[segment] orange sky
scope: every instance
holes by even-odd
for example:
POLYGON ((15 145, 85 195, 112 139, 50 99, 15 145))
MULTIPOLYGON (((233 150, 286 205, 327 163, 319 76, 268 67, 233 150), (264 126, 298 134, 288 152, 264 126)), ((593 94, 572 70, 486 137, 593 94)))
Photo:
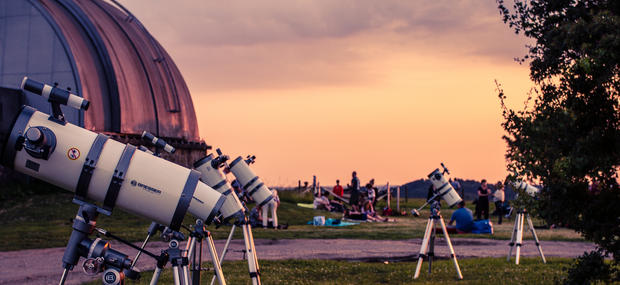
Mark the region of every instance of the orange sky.
POLYGON ((396 185, 424 177, 443 161, 457 178, 500 180, 506 175, 504 154, 506 147, 502 139, 501 114, 494 83, 495 78, 502 84, 509 97, 509 106, 520 108, 531 85, 528 75, 528 66, 515 63, 512 58, 524 55, 526 39, 516 35, 502 23, 494 1, 290 1, 286 0, 244 1, 178 1, 126 0, 121 2, 135 14, 171 55, 182 72, 191 91, 199 122, 201 136, 207 143, 233 156, 252 154, 258 156, 254 169, 269 185, 296 185, 298 179, 310 181, 315 174, 323 185, 332 185, 338 178, 347 183, 352 170, 357 170, 363 184, 373 177, 380 184, 390 183, 396 185))

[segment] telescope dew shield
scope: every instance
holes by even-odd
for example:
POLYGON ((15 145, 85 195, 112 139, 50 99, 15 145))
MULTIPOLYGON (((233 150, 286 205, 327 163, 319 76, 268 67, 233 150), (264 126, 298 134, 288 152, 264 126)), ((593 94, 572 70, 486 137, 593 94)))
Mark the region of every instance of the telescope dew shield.
POLYGON ((451 207, 455 206, 457 204, 462 201, 461 197, 458 194, 454 189, 450 183, 446 179, 445 177, 438 168, 431 173, 428 176, 431 182, 435 188, 440 197, 451 207))
POLYGON ((256 176, 247 163, 241 157, 237 157, 229 166, 230 170, 234 175, 237 179, 243 189, 248 192, 248 195, 258 204, 256 205, 262 206, 269 202, 273 197, 272 191, 268 189, 257 175, 256 176))
POLYGON ((222 206, 220 210, 224 221, 236 216, 239 217, 243 216, 245 212, 243 207, 232 187, 221 170, 213 165, 214 159, 213 155, 209 153, 209 155, 197 161, 193 165, 195 169, 201 173, 201 181, 202 181, 226 197, 226 201, 222 206))
POLYGON ((104 203, 103 208, 109 210, 115 206, 178 230, 185 214, 189 212, 208 223, 212 221, 224 202, 226 197, 199 181, 200 173, 138 150, 133 146, 120 143, 100 134, 95 133, 69 123, 61 124, 48 120, 49 115, 25 105, 14 122, 2 155, 2 163, 6 166, 75 193, 78 198, 88 198, 104 203), (55 149, 48 154, 47 159, 36 157, 22 147, 29 138, 24 136, 25 132, 33 128, 44 128, 55 135, 55 149))
POLYGON ((529 184, 523 181, 517 181, 513 182, 513 187, 517 190, 525 191, 527 194, 533 197, 537 195, 540 190, 540 189, 529 184))

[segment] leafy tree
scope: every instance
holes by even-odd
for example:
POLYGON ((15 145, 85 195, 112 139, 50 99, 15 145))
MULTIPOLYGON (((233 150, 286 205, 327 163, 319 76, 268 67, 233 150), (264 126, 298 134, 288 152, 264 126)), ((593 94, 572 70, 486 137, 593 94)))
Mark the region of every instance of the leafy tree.
POLYGON ((618 61, 620 57, 620 0, 557 0, 553 1, 535 0, 516 0, 509 6, 502 0, 497 0, 502 20, 517 32, 536 41, 529 48, 527 55, 518 60, 530 63, 530 76, 535 85, 523 111, 510 109, 504 105, 505 94, 498 83, 498 91, 504 118, 502 125, 506 132, 504 138, 508 146, 506 157, 511 179, 524 179, 540 183, 544 186, 537 200, 532 205, 547 222, 563 225, 574 229, 612 255, 616 263, 620 261, 620 191, 617 180, 620 163, 620 105, 619 86, 620 81, 618 61))

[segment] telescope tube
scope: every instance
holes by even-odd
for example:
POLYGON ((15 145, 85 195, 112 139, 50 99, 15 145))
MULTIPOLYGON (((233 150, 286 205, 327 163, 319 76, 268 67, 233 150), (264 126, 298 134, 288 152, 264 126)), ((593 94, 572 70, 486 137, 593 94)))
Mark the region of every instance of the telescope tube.
POLYGON ((200 173, 141 151, 137 151, 135 146, 115 141, 102 134, 98 134, 70 123, 60 124, 48 119, 49 115, 28 106, 24 106, 13 122, 2 155, 1 163, 5 166, 75 193, 78 199, 87 198, 104 203, 102 209, 110 214, 114 207, 119 207, 127 211, 168 226, 174 230, 178 230, 187 211, 210 224, 227 198, 200 181, 200 173), (36 141, 25 135, 32 128, 49 130, 55 137, 53 151, 43 158, 37 158, 31 154, 41 141, 50 141, 36 137, 36 141), (25 145, 29 146, 30 151, 26 151, 25 145))
POLYGON ((222 172, 218 166, 214 166, 214 158, 213 154, 210 154, 205 157, 197 161, 193 165, 195 169, 201 173, 201 181, 202 181, 226 197, 226 201, 220 210, 224 221, 234 217, 242 219, 244 216, 244 208, 230 184, 226 179, 226 177, 222 172))
POLYGON ((271 191, 252 170, 246 162, 242 157, 237 157, 229 166, 231 171, 240 183, 244 190, 248 191, 248 195, 251 196, 258 206, 262 206, 269 202, 273 199, 273 195, 271 191))

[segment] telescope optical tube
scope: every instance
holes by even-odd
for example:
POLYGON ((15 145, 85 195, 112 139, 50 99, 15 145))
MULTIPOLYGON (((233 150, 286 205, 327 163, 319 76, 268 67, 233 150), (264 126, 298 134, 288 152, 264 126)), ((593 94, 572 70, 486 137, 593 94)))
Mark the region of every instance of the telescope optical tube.
POLYGON ((210 224, 227 198, 200 181, 200 173, 141 151, 137 151, 135 146, 115 141, 102 134, 98 134, 69 123, 61 124, 48 119, 49 115, 25 105, 15 119, 3 151, 1 163, 5 166, 75 193, 78 199, 88 198, 103 203, 103 210, 110 212, 116 206, 138 215, 168 226, 178 231, 187 211, 210 224), (37 145, 37 141, 44 141, 38 135, 47 136, 55 136, 54 147, 46 147, 47 153, 43 157, 35 155, 25 147, 37 145), (28 131, 34 128, 45 132, 28 131))
POLYGON ((446 201, 450 208, 462 201, 461 197, 458 194, 454 189, 450 183, 446 179, 445 177, 438 168, 428 175, 428 176, 436 191, 442 199, 446 201))
POLYGON ((230 170, 234 175, 237 179, 244 190, 248 191, 248 195, 251 196, 258 206, 262 206, 269 202, 273 199, 273 195, 270 189, 267 188, 258 176, 254 174, 254 173, 246 162, 242 157, 237 157, 229 166, 230 170))
POLYGON ((201 173, 201 181, 202 181, 214 189, 226 196, 226 201, 220 209, 224 222, 231 218, 236 217, 239 219, 243 219, 245 210, 243 206, 239 200, 230 183, 226 180, 226 176, 222 172, 219 166, 214 160, 213 154, 210 154, 205 157, 197 161, 193 165, 195 169, 201 173))
POLYGON ((523 181, 516 181, 512 183, 512 186, 517 190, 525 191, 526 193, 532 197, 535 197, 536 195, 540 190, 540 189, 529 184, 523 181))

